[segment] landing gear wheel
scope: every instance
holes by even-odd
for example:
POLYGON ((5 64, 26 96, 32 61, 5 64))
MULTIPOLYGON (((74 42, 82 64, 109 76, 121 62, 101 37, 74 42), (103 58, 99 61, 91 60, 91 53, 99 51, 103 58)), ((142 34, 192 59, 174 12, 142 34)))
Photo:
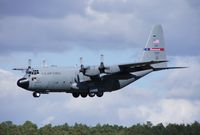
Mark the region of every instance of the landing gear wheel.
POLYGON ((89 93, 89 95, 88 93, 89 97, 94 97, 95 95, 95 93, 89 93))
POLYGON ((80 94, 78 93, 72 93, 72 94, 74 98, 78 98, 80 94))
POLYGON ((87 98, 87 93, 81 93, 81 97, 85 98, 86 96, 87 98))
POLYGON ((40 97, 41 93, 37 92, 33 92, 33 97, 37 98, 40 97))
POLYGON ((95 94, 99 97, 102 97, 104 93, 103 92, 99 92, 95 94))

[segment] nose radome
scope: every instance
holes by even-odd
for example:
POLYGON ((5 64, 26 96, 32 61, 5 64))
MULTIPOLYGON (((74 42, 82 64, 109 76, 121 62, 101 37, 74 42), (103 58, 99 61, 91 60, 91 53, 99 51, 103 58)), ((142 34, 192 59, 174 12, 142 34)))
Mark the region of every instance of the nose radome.
POLYGON ((25 89, 28 89, 29 85, 29 80, 26 78, 22 78, 18 80, 17 83, 18 86, 25 89))

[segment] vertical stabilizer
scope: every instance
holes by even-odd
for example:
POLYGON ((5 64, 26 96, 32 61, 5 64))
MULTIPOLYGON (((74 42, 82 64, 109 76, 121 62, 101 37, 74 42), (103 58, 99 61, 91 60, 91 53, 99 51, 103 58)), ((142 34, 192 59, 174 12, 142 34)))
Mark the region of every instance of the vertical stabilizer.
MULTIPOLYGON (((152 30, 149 36, 148 40, 144 49, 143 55, 141 59, 142 62, 155 61, 159 61, 166 60, 165 47, 163 32, 162 27, 161 25, 157 25, 153 26, 152 30)), ((165 62, 163 63, 153 64, 152 66, 156 68, 162 68, 167 67, 167 63, 165 62)))

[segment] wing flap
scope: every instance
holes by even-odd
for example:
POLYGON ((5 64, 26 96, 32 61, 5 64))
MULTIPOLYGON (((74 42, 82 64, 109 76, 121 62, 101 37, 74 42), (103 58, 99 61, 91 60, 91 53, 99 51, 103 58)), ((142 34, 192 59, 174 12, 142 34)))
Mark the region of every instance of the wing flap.
POLYGON ((124 64, 118 66, 120 67, 131 67, 129 68, 133 67, 144 66, 154 64, 166 62, 169 62, 166 60, 163 60, 159 61, 154 61, 142 62, 134 63, 128 64, 124 64))

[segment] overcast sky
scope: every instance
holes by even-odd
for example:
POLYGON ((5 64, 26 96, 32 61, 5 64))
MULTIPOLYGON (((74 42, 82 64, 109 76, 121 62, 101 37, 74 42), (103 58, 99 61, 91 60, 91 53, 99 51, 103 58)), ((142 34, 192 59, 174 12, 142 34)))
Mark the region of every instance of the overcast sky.
POLYGON ((200 47, 199 43, 200 31, 200 0, 167 0, 169 1, 160 0, 59 0, 0 0, 0 107, 0 122, 7 120, 11 120, 18 124, 22 124, 25 120, 30 120, 41 126, 48 123, 59 124, 67 123, 72 124, 79 122, 90 125, 94 125, 98 123, 118 124, 128 126, 138 123, 143 123, 150 120, 155 124, 162 122, 165 123, 190 123, 194 121, 200 121, 200 63, 200 47), (27 59, 32 58, 34 66, 41 66, 42 60, 46 59, 49 65, 72 66, 76 65, 80 56, 84 56, 84 63, 89 64, 99 64, 99 57, 102 52, 105 56, 105 63, 110 64, 133 62, 138 60, 148 37, 149 32, 154 24, 160 24, 163 26, 169 65, 174 66, 189 66, 188 69, 168 71, 153 73, 119 91, 111 93, 105 93, 104 97, 98 98, 75 99, 69 94, 62 93, 56 94, 43 95, 38 99, 34 99, 31 92, 26 91, 17 87, 16 82, 24 73, 11 71, 11 68, 27 66, 27 59))

